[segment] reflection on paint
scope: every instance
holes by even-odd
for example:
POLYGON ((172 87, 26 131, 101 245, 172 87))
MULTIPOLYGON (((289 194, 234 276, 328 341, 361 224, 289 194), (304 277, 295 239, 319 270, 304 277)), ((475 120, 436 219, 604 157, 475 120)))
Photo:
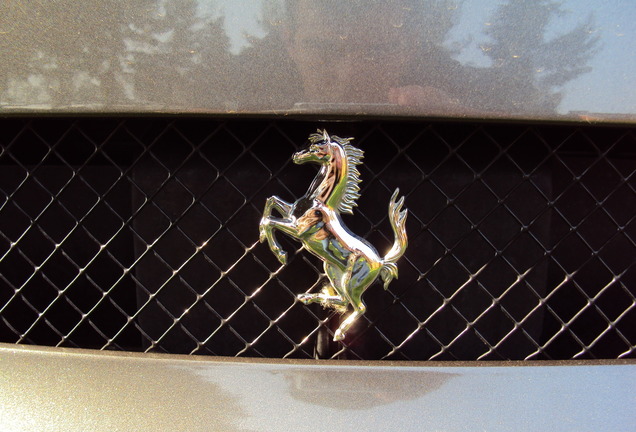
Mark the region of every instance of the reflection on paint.
POLYGON ((544 118, 560 115, 575 119, 612 115, 628 120, 636 115, 636 90, 627 71, 636 69, 634 49, 636 9, 617 0, 611 0, 599 9, 593 1, 455 0, 400 0, 396 2, 317 0, 251 0, 239 3, 228 0, 152 0, 130 3, 60 0, 54 11, 42 3, 8 0, 0 8, 0 110, 138 111, 159 110, 218 113, 283 111, 493 117, 544 118))

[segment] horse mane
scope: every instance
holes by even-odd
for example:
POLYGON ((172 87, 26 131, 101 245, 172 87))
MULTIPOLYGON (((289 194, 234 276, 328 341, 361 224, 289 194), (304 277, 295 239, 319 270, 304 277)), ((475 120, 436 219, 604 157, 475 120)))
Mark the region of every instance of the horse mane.
POLYGON ((322 142, 330 142, 335 143, 343 149, 347 163, 346 168, 347 175, 344 193, 337 207, 339 212, 344 213, 353 214, 353 207, 357 206, 357 200, 360 196, 360 189, 359 185, 361 182, 360 173, 356 165, 360 165, 364 156, 364 151, 349 144, 353 138, 341 138, 335 135, 330 137, 325 130, 319 130, 315 133, 310 135, 309 138, 310 143, 315 144, 322 142))

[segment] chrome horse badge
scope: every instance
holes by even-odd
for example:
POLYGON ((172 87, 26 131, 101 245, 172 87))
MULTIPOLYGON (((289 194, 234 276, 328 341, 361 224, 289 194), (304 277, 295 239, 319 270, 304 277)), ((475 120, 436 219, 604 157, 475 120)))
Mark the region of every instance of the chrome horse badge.
POLYGON ((340 213, 352 213, 359 194, 360 175, 356 165, 360 164, 364 152, 350 144, 351 138, 330 137, 327 132, 319 130, 309 137, 310 147, 293 155, 293 160, 297 165, 309 162, 320 164, 321 168, 305 195, 292 204, 285 202, 276 196, 268 197, 260 224, 260 242, 267 240, 270 248, 282 264, 286 264, 287 257, 274 236, 274 231, 278 230, 300 241, 306 249, 324 261, 324 269, 329 281, 319 293, 300 294, 297 298, 305 304, 317 302, 344 314, 350 304, 354 311, 341 323, 334 336, 335 341, 343 340, 350 326, 365 312, 366 307, 361 298, 366 289, 380 276, 386 289, 393 278, 398 276, 397 261, 403 254, 407 246, 407 237, 405 229, 407 210, 401 210, 404 202, 404 197, 397 201, 399 189, 395 190, 389 204, 389 217, 395 236, 394 244, 385 256, 381 257, 372 245, 349 231, 342 221, 340 213), (270 216, 273 209, 283 217, 278 218, 270 216))

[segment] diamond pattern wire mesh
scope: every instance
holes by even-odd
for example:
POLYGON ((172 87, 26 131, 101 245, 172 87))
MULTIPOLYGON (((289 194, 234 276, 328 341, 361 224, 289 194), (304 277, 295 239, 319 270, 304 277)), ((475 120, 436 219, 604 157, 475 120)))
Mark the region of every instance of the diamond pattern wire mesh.
POLYGON ((332 124, 300 121, 179 119, 4 119, 0 124, 0 342, 126 350, 221 355, 425 360, 617 358, 636 357, 636 331, 636 135, 631 128, 404 122, 341 122, 332 124), (409 209, 409 250, 399 263, 400 275, 385 292, 378 283, 364 294, 368 310, 342 344, 329 341, 341 317, 316 305, 305 306, 294 300, 298 293, 322 288, 322 265, 290 239, 278 235, 291 258, 284 269, 258 237, 258 224, 266 197, 276 194, 289 201, 303 195, 316 171, 308 166, 294 166, 289 159, 318 125, 339 136, 354 136, 356 144, 367 152, 362 170, 362 194, 355 216, 345 216, 345 223, 383 252, 393 240, 385 209, 392 191, 400 186, 409 209))

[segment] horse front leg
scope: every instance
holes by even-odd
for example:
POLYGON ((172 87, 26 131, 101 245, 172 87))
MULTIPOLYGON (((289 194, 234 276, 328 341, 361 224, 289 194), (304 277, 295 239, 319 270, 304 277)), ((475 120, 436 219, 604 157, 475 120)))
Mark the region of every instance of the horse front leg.
POLYGON ((259 241, 263 242, 267 240, 270 248, 277 257, 280 262, 284 265, 287 261, 287 256, 286 252, 282 250, 274 235, 273 230, 275 227, 272 223, 274 220, 288 224, 292 224, 291 218, 292 204, 288 203, 276 196, 271 196, 266 201, 262 218, 259 225, 259 241), (273 210, 275 210, 280 213, 283 219, 271 218, 271 214, 273 210))
POLYGON ((268 223, 264 222, 269 219, 273 210, 278 211, 281 216, 285 219, 289 219, 291 215, 290 214, 292 210, 293 205, 281 199, 277 196, 270 196, 266 201, 266 202, 261 221, 259 225, 259 238, 261 243, 267 239, 266 227, 268 223))
POLYGON ((269 246, 272 251, 283 265, 286 265, 287 261, 287 253, 281 248, 274 235, 274 230, 279 230, 289 235, 294 238, 298 238, 298 234, 296 224, 294 220, 268 217, 263 219, 260 226, 264 237, 268 242, 269 246))
POLYGON ((272 210, 276 210, 284 217, 289 217, 292 209, 293 205, 281 199, 277 196, 270 196, 266 201, 263 217, 270 217, 272 210))

